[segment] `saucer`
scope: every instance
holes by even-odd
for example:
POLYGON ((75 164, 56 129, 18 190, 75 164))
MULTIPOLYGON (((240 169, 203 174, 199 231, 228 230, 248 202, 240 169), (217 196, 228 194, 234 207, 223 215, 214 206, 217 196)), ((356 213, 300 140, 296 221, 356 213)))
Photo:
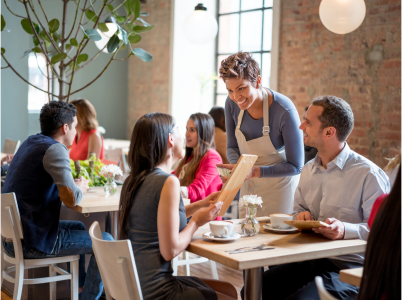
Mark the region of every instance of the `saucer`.
POLYGON ((269 230, 276 232, 298 232, 298 229, 294 227, 288 228, 289 229, 275 228, 271 225, 273 224, 265 224, 264 223, 263 228, 269 230))
POLYGON ((218 241, 233 241, 240 238, 241 236, 240 234, 236 233, 232 233, 232 235, 228 237, 217 237, 213 236, 211 232, 208 232, 203 234, 203 238, 207 239, 205 240, 218 241))

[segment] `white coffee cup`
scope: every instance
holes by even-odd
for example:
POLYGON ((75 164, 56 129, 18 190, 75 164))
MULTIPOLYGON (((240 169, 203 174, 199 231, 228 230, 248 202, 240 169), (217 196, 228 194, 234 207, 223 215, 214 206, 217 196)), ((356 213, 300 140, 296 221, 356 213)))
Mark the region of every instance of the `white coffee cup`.
POLYGON ((211 221, 209 224, 212 235, 216 237, 228 237, 232 235, 234 225, 232 222, 228 221, 211 221))
POLYGON ((284 221, 288 221, 293 220, 293 216, 288 214, 278 213, 274 213, 276 214, 270 214, 270 221, 272 226, 277 228, 278 227, 282 229, 288 229, 293 227, 283 222, 284 221))

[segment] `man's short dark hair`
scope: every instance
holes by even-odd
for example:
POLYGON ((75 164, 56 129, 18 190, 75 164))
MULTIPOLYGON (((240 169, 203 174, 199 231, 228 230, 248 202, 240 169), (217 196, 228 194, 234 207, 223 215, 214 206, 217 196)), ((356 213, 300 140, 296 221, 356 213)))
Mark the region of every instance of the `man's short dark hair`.
POLYGON ((63 101, 51 101, 43 106, 40 113, 40 125, 42 134, 49 136, 53 136, 64 124, 68 124, 68 125, 71 130, 71 126, 77 113, 74 105, 63 101))
POLYGON ((325 96, 320 96, 316 98, 312 101, 312 105, 319 106, 323 107, 323 113, 318 117, 322 124, 320 128, 333 127, 336 129, 336 134, 337 138, 340 142, 344 142, 347 138, 351 132, 354 126, 354 118, 352 110, 349 104, 344 100, 335 96, 329 95, 325 96))

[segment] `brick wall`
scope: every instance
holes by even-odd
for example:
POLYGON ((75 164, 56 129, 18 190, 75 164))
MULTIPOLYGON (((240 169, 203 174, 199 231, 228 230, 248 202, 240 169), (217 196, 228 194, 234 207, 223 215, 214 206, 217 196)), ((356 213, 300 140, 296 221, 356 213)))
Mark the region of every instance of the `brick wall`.
POLYGON ((343 98, 351 105, 355 118, 355 127, 347 141, 352 149, 363 155, 382 167, 387 163, 382 157, 392 157, 400 153, 401 139, 401 0, 365 0, 367 12, 365 19, 360 27, 353 32, 345 35, 338 35, 327 30, 321 23, 318 12, 320 0, 282 0, 281 16, 280 56, 279 73, 279 91, 293 100, 301 117, 305 108, 315 96, 329 94, 343 98))
POLYGON ((127 138, 130 139, 132 131, 137 120, 144 114, 157 111, 165 113, 169 113, 170 86, 169 88, 170 68, 171 25, 172 23, 171 16, 172 0, 153 0, 141 5, 141 11, 150 13, 148 17, 143 18, 152 25, 156 24, 156 27, 150 31, 142 34, 142 39, 137 47, 142 48, 154 56, 153 60, 146 63, 133 56, 129 58, 128 85, 129 92, 128 105, 127 138))

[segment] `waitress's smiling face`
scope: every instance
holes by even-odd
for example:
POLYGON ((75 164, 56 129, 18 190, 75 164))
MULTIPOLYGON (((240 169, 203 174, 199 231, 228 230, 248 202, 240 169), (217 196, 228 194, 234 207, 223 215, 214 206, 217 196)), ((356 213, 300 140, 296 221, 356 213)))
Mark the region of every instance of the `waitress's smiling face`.
POLYGON ((259 75, 255 84, 245 79, 241 79, 235 78, 226 79, 225 83, 229 94, 230 99, 234 101, 238 105, 241 110, 245 110, 251 107, 251 106, 258 97, 258 91, 257 86, 260 84, 261 78, 259 75))

